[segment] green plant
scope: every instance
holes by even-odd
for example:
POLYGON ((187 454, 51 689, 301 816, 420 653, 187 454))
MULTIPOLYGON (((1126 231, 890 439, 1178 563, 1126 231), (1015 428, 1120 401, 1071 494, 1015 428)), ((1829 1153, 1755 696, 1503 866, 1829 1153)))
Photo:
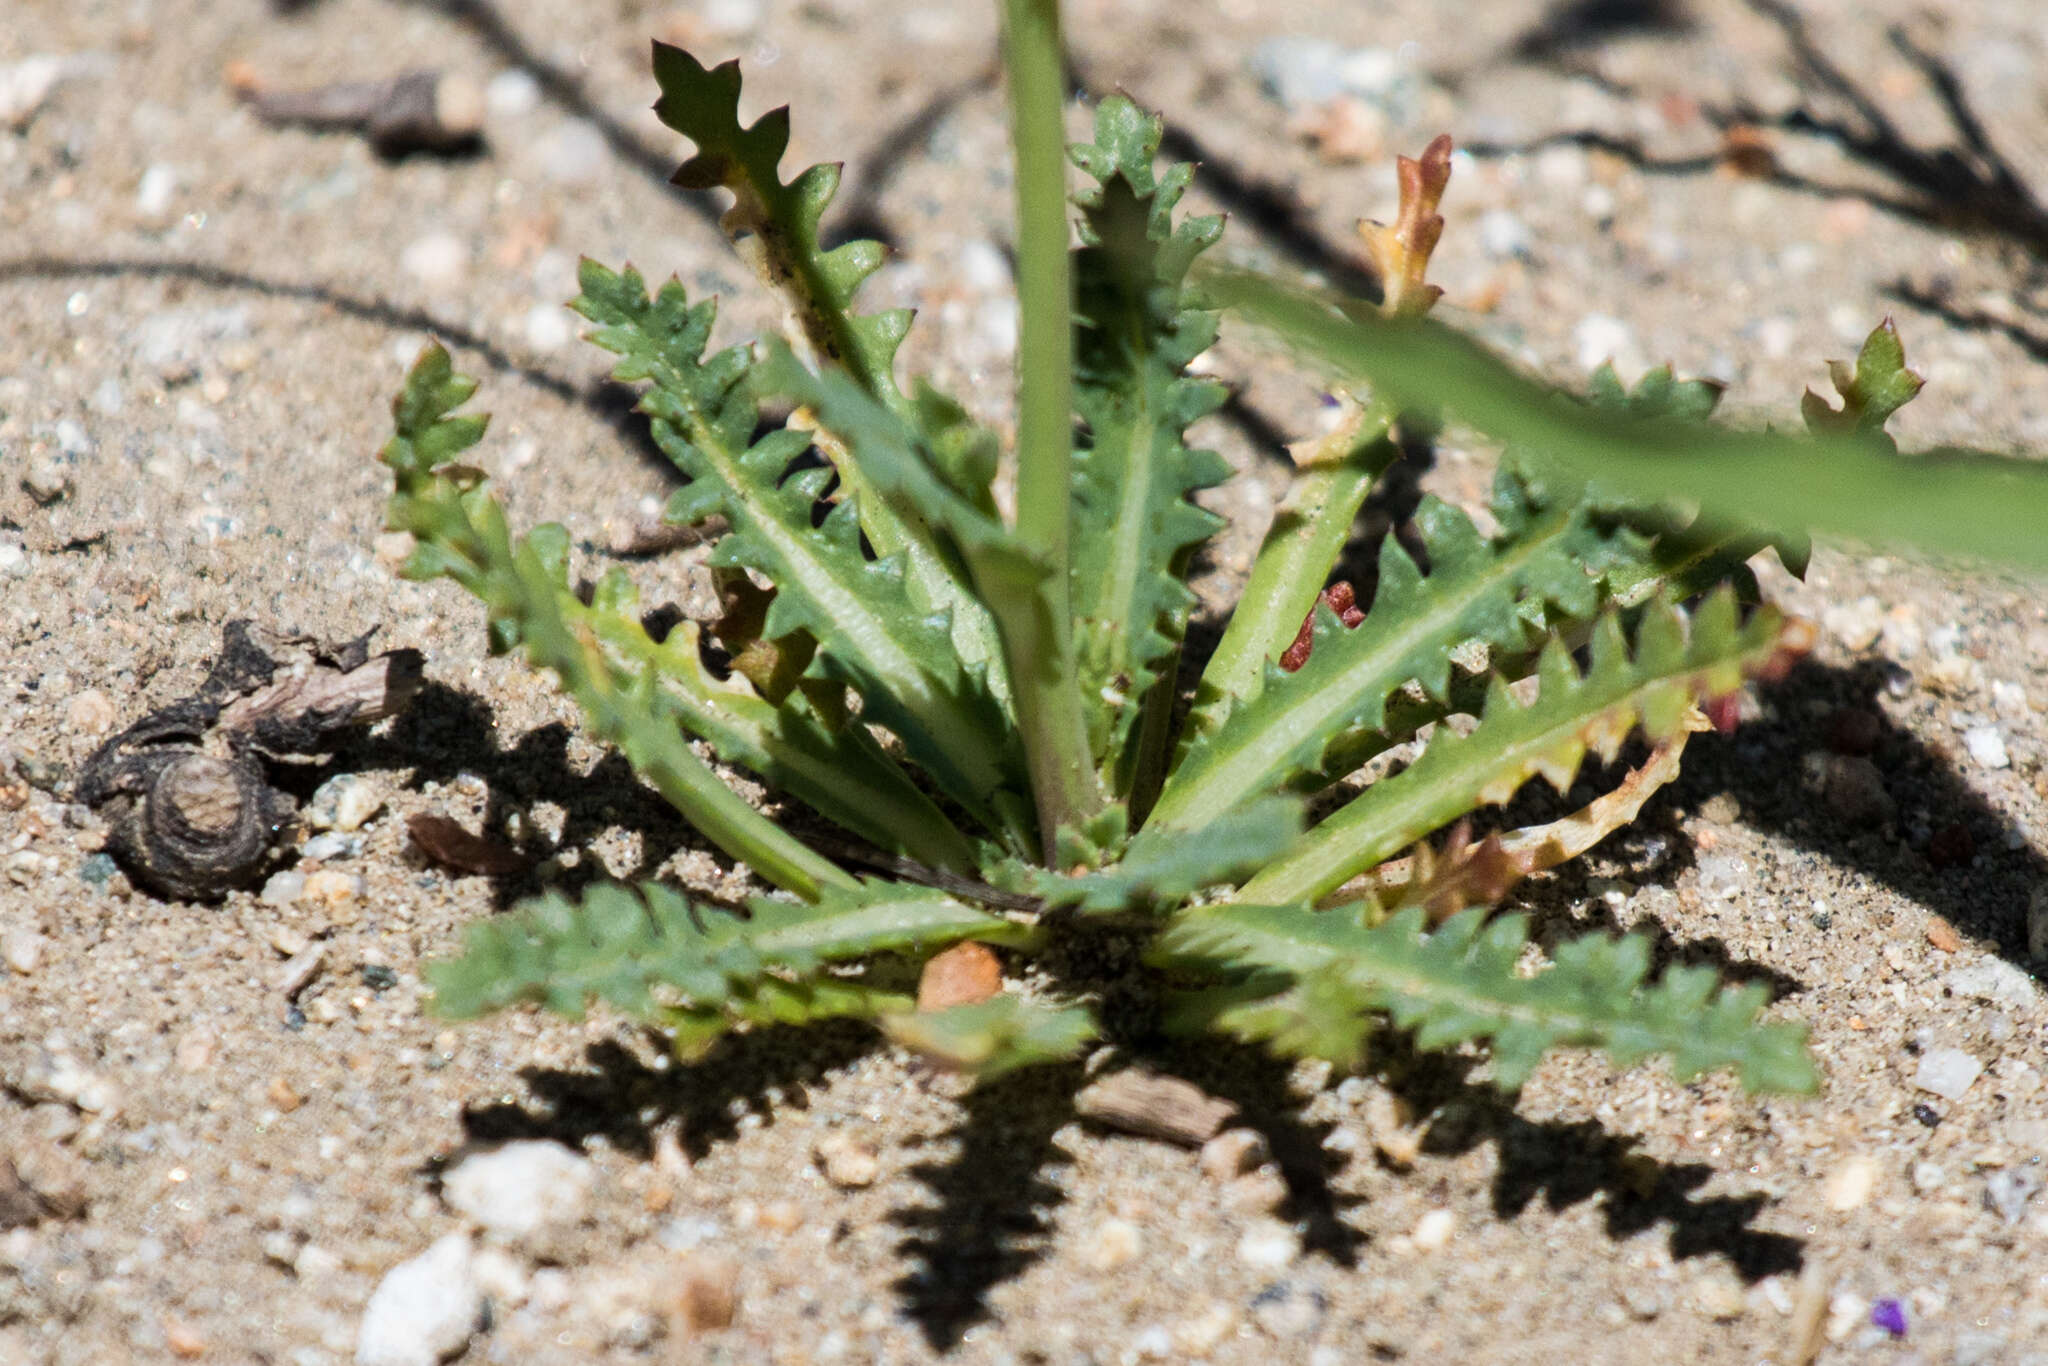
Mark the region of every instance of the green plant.
POLYGON ((1096 107, 1092 141, 1063 149, 1058 14, 1052 0, 1006 0, 1022 312, 1014 520, 997 510, 1000 441, 929 384, 900 388, 893 363, 909 315, 853 311, 881 247, 820 242, 836 167, 779 179, 788 112, 739 123, 739 71, 656 45, 660 119, 695 145, 676 183, 731 193, 726 232, 793 306, 790 342, 705 353, 714 305, 586 261, 575 303, 687 481, 667 508, 674 522, 726 521, 711 558, 727 601, 717 668, 695 622, 651 634, 624 568, 579 591, 561 526, 514 535, 479 472, 457 462, 486 424, 456 413, 474 387, 431 345, 397 398, 389 526, 416 537, 407 575, 451 578, 485 602, 492 646, 554 673, 605 739, 714 844, 780 890, 737 915, 656 886, 549 896, 470 930, 466 952, 429 970, 439 1011, 460 1017, 531 1000, 574 1015, 599 999, 694 1046, 735 1025, 851 1016, 980 1074, 1073 1054, 1098 1028, 1080 984, 1045 978, 980 1001, 920 1011, 911 989, 920 963, 968 939, 1030 955, 1094 919, 1143 937, 1171 1029, 1218 1029, 1286 1053, 1357 1063, 1374 1023, 1387 1017, 1430 1049, 1483 1040, 1498 1084, 1517 1087, 1550 1047, 1598 1046, 1620 1064, 1666 1053, 1680 1078, 1731 1067, 1747 1088, 1806 1092, 1817 1082, 1799 1024, 1760 1022, 1766 992, 1683 967, 1653 977, 1645 939, 1586 936, 1533 967, 1527 918, 1490 912, 1516 880, 1574 856, 1629 820, 1746 680, 1781 669, 1803 647, 1799 626, 1757 601, 1744 561, 1769 545, 1797 566, 1809 527, 2039 561, 2040 472, 1979 457, 1913 462, 1892 450, 1881 424, 1917 388, 1887 324, 1837 377, 1842 411, 1808 397, 1813 437, 1732 432, 1707 422, 1717 390, 1655 371, 1629 392, 1604 371, 1584 402, 1536 386, 1425 317, 1438 292, 1424 280, 1451 165, 1447 138, 1402 167, 1401 217, 1367 236, 1385 297, 1363 304, 1200 262, 1222 223, 1174 213, 1191 171, 1155 168, 1160 123, 1120 96, 1096 107), (1234 614, 1189 696, 1180 684, 1191 562, 1222 521, 1194 500, 1231 471, 1185 435, 1224 395, 1186 368, 1214 339, 1226 304, 1340 373, 1346 420, 1309 447, 1234 614), (1508 445, 1485 535, 1463 511, 1426 499, 1414 519, 1427 564, 1387 537, 1369 605, 1325 584, 1405 415, 1448 412, 1508 445), (1561 821, 1473 840, 1460 822, 1541 776, 1565 792, 1589 751, 1610 762, 1635 732, 1650 753, 1614 790, 1561 821), (733 793, 691 740, 843 827, 898 876, 860 878, 733 793), (1413 759, 1354 792, 1343 785, 1363 764, 1426 735, 1413 759), (1876 507, 1852 485, 1867 478, 1927 495, 1917 508, 1876 507), (1066 160, 1087 176, 1071 250, 1066 160))

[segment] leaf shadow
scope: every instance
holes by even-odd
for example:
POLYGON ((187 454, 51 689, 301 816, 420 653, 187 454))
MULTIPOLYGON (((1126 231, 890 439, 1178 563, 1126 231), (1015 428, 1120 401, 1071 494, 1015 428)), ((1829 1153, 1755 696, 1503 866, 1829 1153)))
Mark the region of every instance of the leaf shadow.
MULTIPOLYGON (((1755 178, 1803 194, 1861 200, 1896 217, 1933 228, 1985 232, 2036 256, 2048 247, 2048 207, 1990 135, 1956 70, 1903 25, 1888 26, 1885 39, 1900 59, 1920 76, 1948 120, 1949 141, 1929 149, 1911 139, 1886 109, 1888 98, 1871 92, 1829 55, 1801 12, 1783 0, 1743 0, 1746 8, 1778 29, 1792 69, 1810 96, 1787 110, 1764 110, 1739 101, 1700 108, 1702 118, 1723 136, 1740 127, 1769 128, 1830 143, 1851 160, 1882 175, 1890 189, 1824 180, 1788 170, 1774 159, 1755 178)), ((1590 128, 1559 131, 1517 143, 1467 142, 1463 150, 1482 159, 1534 153, 1550 146, 1572 145, 1616 155, 1644 174, 1693 175, 1715 171, 1723 162, 1719 153, 1676 157, 1652 155, 1641 141, 1590 128)), ((1587 43, 1518 45, 1511 55, 1593 83, 1624 99, 1643 100, 1656 93, 1605 75, 1585 57, 1587 43)))
POLYGON ((1045 1256, 1052 1230, 1050 1211, 1064 1201, 1064 1193, 1047 1176, 1048 1168, 1065 1162, 1053 1135, 1074 1117, 1074 1093, 1083 1078, 1079 1064, 1020 1069, 973 1088, 959 1102, 963 1115, 949 1136, 956 1146, 949 1157, 916 1164, 910 1171, 936 1199, 934 1204, 898 1210, 889 1221, 906 1232, 898 1251, 913 1264, 893 1285, 932 1350, 946 1352, 959 1344, 971 1327, 992 1317, 988 1296, 995 1287, 1016 1277, 1045 1256))
POLYGON ((1518 1111, 1515 1098, 1467 1077, 1474 1059, 1416 1052, 1408 1036, 1388 1031, 1375 1051, 1373 1063, 1391 1089, 1425 1120, 1421 1153, 1445 1157, 1461 1156, 1488 1142, 1495 1148, 1497 1167, 1491 1195, 1492 1212, 1502 1220, 1515 1220, 1540 1199, 1548 1211, 1559 1212, 1599 1199, 1607 1237, 1620 1242, 1660 1224, 1668 1226, 1669 1251, 1678 1260, 1720 1255, 1750 1282, 1801 1268, 1804 1240, 1753 1227, 1771 1200, 1763 1193, 1701 1196, 1698 1191, 1722 1173, 1708 1163, 1670 1162, 1643 1151, 1636 1137, 1614 1133, 1598 1120, 1531 1120, 1518 1111))
POLYGON ((1962 778, 1954 754, 1939 754, 1914 735, 1890 723, 1876 701, 1896 667, 1869 657, 1846 667, 1803 661, 1781 681, 1760 687, 1765 714, 1744 724, 1729 741, 1701 746, 1671 788, 1669 801, 1693 810, 1718 792, 1738 798, 1744 823, 1885 886, 1946 919, 1954 928, 2030 971, 2024 912, 2031 889, 2048 883, 2048 860, 2033 848, 2020 830, 1962 778), (1899 810, 1897 822, 1849 828, 1802 782, 1771 757, 1826 752, 1826 714, 1849 707, 1880 718, 1873 760, 1899 810), (1953 824, 1967 829, 1977 852, 1964 866, 1937 867, 1928 855, 1928 833, 1953 824))
POLYGON ((710 848, 667 802, 639 779, 621 754, 609 747, 590 769, 580 772, 568 753, 573 733, 564 723, 552 722, 525 732, 508 748, 500 747, 494 712, 481 697, 430 678, 407 711, 381 729, 351 740, 328 764, 300 781, 313 784, 331 772, 358 770, 408 771, 404 786, 416 792, 469 774, 482 779, 487 789, 481 827, 488 838, 510 844, 528 863, 524 872, 490 878, 494 903, 499 909, 551 887, 571 894, 595 881, 613 876, 588 849, 614 828, 637 834, 640 846, 633 868, 616 875, 627 882, 650 879, 677 851, 710 848), (562 811, 562 828, 552 839, 542 836, 528 819, 523 837, 508 841, 503 833, 509 816, 528 816, 543 800, 562 811), (571 849, 583 853, 574 867, 550 866, 543 881, 540 864, 571 849))
POLYGON ((575 1147, 594 1137, 641 1160, 654 1156, 656 1133, 675 1124, 682 1149, 693 1162, 740 1135, 742 1117, 756 1112, 772 1122, 771 1092, 796 1109, 807 1106, 807 1091, 834 1070, 849 1065, 873 1050, 874 1034, 864 1026, 845 1021, 830 1021, 802 1028, 779 1026, 723 1036, 700 1059, 670 1063, 665 1056, 666 1041, 648 1032, 646 1057, 615 1039, 594 1043, 586 1050, 586 1066, 578 1068, 526 1068, 519 1073, 531 1098, 525 1101, 497 1100, 464 1108, 461 1119, 467 1145, 487 1145, 518 1139, 549 1139, 575 1147))
POLYGON ((1344 1170, 1345 1158, 1325 1145, 1337 1127, 1333 1122, 1303 1118, 1303 1101, 1289 1086, 1289 1067, 1257 1047, 1221 1037, 1194 1041, 1158 1038, 1141 1056, 1144 1062, 1160 1071, 1183 1079, 1236 1106, 1239 1123, 1261 1134, 1287 1189, 1287 1199, 1275 1214, 1301 1230, 1303 1250, 1320 1254, 1346 1269, 1356 1267, 1367 1237, 1343 1218, 1346 1211, 1364 1202, 1362 1197, 1338 1190, 1334 1183, 1344 1170))

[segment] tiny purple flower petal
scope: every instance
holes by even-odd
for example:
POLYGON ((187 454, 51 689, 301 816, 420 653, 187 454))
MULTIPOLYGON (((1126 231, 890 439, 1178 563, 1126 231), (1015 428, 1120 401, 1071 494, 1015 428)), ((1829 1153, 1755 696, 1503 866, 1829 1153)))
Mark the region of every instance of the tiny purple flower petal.
POLYGON ((1870 1322, 1895 1338, 1903 1337, 1907 1331, 1907 1319, 1904 1307, 1897 1298, 1880 1298, 1872 1305, 1869 1315, 1870 1322))

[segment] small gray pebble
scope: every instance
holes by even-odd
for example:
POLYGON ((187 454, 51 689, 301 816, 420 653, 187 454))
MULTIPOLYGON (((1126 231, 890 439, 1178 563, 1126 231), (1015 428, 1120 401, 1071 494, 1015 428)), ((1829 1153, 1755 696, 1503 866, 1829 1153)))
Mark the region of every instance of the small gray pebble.
POLYGON ((2017 1224, 2025 1217, 2028 1203, 2042 1187, 2043 1178, 2032 1166, 1996 1169, 1986 1173, 1983 1200, 1986 1208, 1997 1214, 2008 1224, 2017 1224))
POLYGON ((1319 1289, 1282 1281, 1269 1284, 1252 1299, 1249 1316, 1270 1336, 1282 1340, 1305 1337, 1315 1332, 1327 1311, 1327 1299, 1319 1289))
POLYGON ((1983 1064, 1971 1055, 1955 1048, 1939 1048, 1928 1051, 1921 1059, 1913 1081, 1917 1087, 1952 1101, 1960 1099, 1983 1071, 1983 1064))
POLYGON ((354 837, 335 831, 327 831, 308 840, 301 850, 301 857, 308 860, 332 861, 354 857, 361 852, 363 842, 361 837, 354 837))
POLYGON ((382 807, 383 799, 372 780, 356 774, 341 774, 325 782, 314 792, 303 813, 304 824, 316 830, 352 831, 361 827, 382 807))
POLYGON ((303 892, 305 881, 305 874, 294 870, 288 870, 273 874, 265 883, 260 893, 260 900, 265 904, 278 907, 291 906, 303 892))

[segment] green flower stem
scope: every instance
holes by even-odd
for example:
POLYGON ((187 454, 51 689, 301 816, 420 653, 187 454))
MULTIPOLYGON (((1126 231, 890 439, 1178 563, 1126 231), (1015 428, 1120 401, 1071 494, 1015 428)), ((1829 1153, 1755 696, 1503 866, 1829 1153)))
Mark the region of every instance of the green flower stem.
POLYGON ((1059 596, 1065 599, 1071 492, 1072 284, 1069 254, 1060 26, 1057 0, 1004 0, 1004 58, 1007 67, 1015 159, 1020 316, 1020 381, 1018 431, 1018 531, 1029 547, 1054 566, 1059 596))
POLYGON ((1339 557, 1371 488, 1400 451, 1387 437, 1395 416, 1390 406, 1374 405, 1331 434, 1316 455, 1321 457, 1300 475, 1268 531, 1243 593, 1198 686, 1195 706, 1181 739, 1181 750, 1215 726, 1234 699, 1248 699, 1259 690, 1267 663, 1276 661, 1298 632, 1339 557))
POLYGON ((1072 473, 1072 285, 1068 238, 1062 60, 1058 0, 1004 0, 1004 53, 1010 96, 1017 193, 1018 282, 1020 299, 1017 530, 1020 541, 1052 572, 1042 587, 1041 639, 1005 641, 1045 850, 1050 854, 1059 831, 1101 810, 1104 801, 1092 758, 1073 645, 1068 552, 1072 473))

